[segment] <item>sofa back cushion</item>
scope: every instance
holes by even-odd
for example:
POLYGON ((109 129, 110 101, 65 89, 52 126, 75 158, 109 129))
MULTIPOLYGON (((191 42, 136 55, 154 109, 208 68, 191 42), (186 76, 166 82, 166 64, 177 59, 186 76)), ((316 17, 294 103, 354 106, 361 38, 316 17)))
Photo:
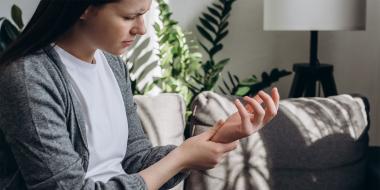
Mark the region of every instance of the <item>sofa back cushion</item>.
MULTIPOLYGON (((365 169, 365 157, 368 144, 368 137, 367 132, 368 128, 367 113, 362 99, 353 97, 349 95, 341 95, 327 98, 299 98, 282 100, 278 114, 268 125, 257 133, 240 141, 240 146, 229 154, 225 160, 216 168, 203 172, 193 172, 187 182, 187 189, 208 189, 212 190, 237 189, 258 189, 262 190, 269 189, 283 190, 304 189, 337 189, 360 189, 364 183, 365 169)), ((236 111, 229 97, 224 97, 211 92, 206 92, 199 95, 193 105, 196 107, 194 117, 193 135, 199 134, 220 119, 224 119, 236 111)))
POLYGON ((178 146, 182 143, 184 139, 183 134, 185 126, 185 117, 184 115, 186 107, 183 99, 180 95, 172 93, 163 93, 155 96, 139 95, 135 95, 134 99, 137 105, 137 112, 142 124, 143 129, 154 146, 160 145, 164 145, 173 144, 178 146))

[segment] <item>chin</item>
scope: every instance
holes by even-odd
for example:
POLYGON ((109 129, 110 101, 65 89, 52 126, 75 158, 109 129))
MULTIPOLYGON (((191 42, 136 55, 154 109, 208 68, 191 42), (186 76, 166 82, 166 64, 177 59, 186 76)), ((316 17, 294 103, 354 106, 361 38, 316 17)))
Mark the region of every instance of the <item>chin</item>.
POLYGON ((113 55, 118 56, 119 56, 127 52, 127 50, 125 49, 111 49, 113 50, 110 49, 108 50, 104 50, 107 52, 113 55))

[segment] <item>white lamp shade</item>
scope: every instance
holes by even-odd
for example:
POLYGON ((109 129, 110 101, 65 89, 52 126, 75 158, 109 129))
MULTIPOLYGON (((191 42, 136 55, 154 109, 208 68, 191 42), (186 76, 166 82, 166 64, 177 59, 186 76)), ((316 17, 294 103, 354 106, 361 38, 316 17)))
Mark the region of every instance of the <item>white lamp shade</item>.
POLYGON ((286 30, 317 31, 352 30, 364 30, 366 22, 366 0, 264 0, 264 30, 286 30))

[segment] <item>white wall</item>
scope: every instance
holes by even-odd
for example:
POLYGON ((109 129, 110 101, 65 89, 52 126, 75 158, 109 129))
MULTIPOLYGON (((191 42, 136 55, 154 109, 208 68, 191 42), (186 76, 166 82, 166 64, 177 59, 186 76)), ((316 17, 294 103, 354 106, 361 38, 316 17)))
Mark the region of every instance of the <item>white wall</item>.
MULTIPOLYGON (((335 79, 339 93, 359 93, 369 98, 371 106, 371 128, 370 130, 371 144, 380 145, 380 85, 375 83, 380 80, 380 0, 367 0, 367 31, 358 31, 320 32, 319 47, 319 57, 321 62, 326 63, 333 64, 335 71, 335 79)), ((263 0, 239 0, 234 4, 231 19, 230 34, 224 42, 226 46, 222 53, 224 57, 230 57, 232 60, 225 69, 239 74, 239 76, 247 77, 254 73, 259 77, 260 73, 264 71, 269 71, 274 67, 291 70, 293 63, 307 62, 309 58, 309 32, 273 32, 263 31, 263 0)), ((200 14, 214 0, 170 0, 174 14, 174 18, 177 19, 182 26, 198 35, 195 28, 195 24, 198 24, 198 18, 200 14)), ((279 87, 281 95, 285 99, 288 95, 293 77, 291 76, 282 79, 275 85, 279 87)))

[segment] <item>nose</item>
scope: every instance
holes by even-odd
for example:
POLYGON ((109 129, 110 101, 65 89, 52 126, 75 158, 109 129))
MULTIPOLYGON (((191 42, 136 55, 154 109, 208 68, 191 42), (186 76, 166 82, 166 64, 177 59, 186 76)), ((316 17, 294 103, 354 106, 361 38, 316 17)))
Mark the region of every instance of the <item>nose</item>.
POLYGON ((144 35, 146 33, 146 29, 145 25, 144 16, 142 15, 140 16, 138 16, 138 17, 135 21, 134 25, 131 31, 132 35, 144 35))

